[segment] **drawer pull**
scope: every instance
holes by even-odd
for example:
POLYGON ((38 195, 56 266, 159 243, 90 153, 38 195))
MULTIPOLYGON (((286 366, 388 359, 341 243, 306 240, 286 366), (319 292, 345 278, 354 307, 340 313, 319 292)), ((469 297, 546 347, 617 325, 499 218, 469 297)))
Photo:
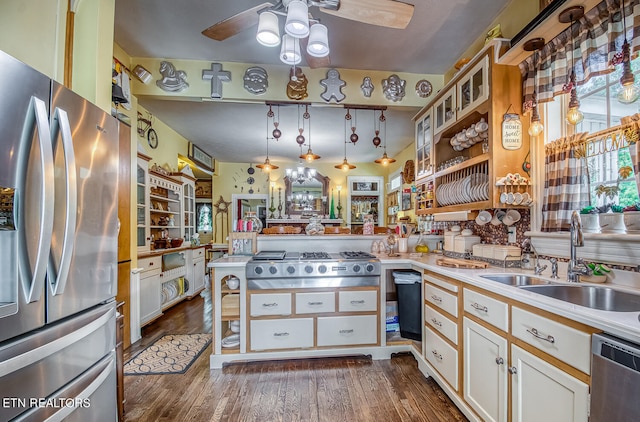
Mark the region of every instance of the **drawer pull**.
POLYGON ((475 302, 473 302, 470 306, 477 310, 486 313, 488 313, 488 309, 487 306, 484 306, 479 304, 475 302))
POLYGON ((282 337, 289 336, 289 333, 287 332, 281 332, 277 333, 274 333, 273 336, 276 337, 282 337))
POLYGON ((365 302, 365 300, 361 300, 363 299, 359 300, 351 300, 351 302, 349 302, 353 305, 357 305, 366 303, 365 302))
POLYGON ((439 354, 436 350, 432 350, 432 354, 433 354, 435 358, 441 361, 443 360, 443 358, 441 354, 439 354))
POLYGON ((354 329, 341 329, 343 330, 339 330, 339 334, 350 334, 354 332, 354 329))
POLYGON ((517 368, 514 366, 508 368, 508 372, 513 375, 517 374, 517 368))
POLYGON ((263 302, 262 307, 268 308, 273 307, 277 307, 278 305, 278 303, 274 302, 272 303, 264 303, 263 302))
POLYGON ((532 328, 529 330, 528 328, 527 330, 530 334, 537 338, 548 342, 552 344, 556 343, 555 342, 555 338, 554 337, 550 335, 546 336, 546 337, 540 334, 536 328, 532 328))
POLYGON ((501 365, 505 364, 504 363, 504 359, 501 357, 497 357, 495 360, 496 364, 501 365))
POLYGON ((442 323, 437 320, 436 318, 432 318, 431 320, 433 324, 439 327, 442 327, 442 323))
POLYGON ((316 301, 314 302, 307 302, 308 306, 319 306, 324 304, 325 303, 320 301, 316 301))
POLYGON ((442 303, 442 297, 437 296, 435 295, 431 295, 432 300, 439 303, 442 303))

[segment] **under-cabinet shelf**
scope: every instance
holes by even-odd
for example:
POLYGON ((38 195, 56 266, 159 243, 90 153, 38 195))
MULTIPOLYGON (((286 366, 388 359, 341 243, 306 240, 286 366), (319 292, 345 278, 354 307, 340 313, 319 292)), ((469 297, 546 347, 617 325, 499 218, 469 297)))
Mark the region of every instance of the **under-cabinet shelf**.
POLYGON ((480 155, 470 158, 458 164, 452 166, 440 171, 436 172, 432 177, 441 177, 445 175, 453 173, 457 171, 462 170, 475 165, 482 162, 489 161, 490 157, 488 153, 485 153, 480 155))
POLYGON ((150 194, 149 196, 151 200, 156 200, 168 202, 172 202, 176 203, 180 202, 179 199, 174 199, 161 196, 154 195, 150 194))

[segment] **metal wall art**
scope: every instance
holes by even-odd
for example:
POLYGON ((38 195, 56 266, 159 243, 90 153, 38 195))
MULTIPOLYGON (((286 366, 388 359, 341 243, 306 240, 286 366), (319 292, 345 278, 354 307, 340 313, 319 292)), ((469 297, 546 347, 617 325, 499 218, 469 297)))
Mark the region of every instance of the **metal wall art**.
POLYGON ((400 101, 404 98, 405 92, 406 80, 402 80, 398 75, 392 73, 387 79, 383 79, 382 82, 383 90, 384 94, 387 99, 395 102, 400 101))
POLYGON ((202 80, 211 80, 211 98, 219 99, 223 98, 223 91, 222 82, 231 82, 231 72, 222 70, 222 63, 211 63, 211 69, 206 69, 202 71, 202 80))
POLYGON ((261 67, 251 67, 246 70, 243 78, 244 82, 244 88, 250 93, 255 95, 259 95, 263 94, 267 91, 268 85, 268 75, 265 69, 261 67))
POLYGON ((425 98, 429 96, 431 94, 432 90, 432 86, 430 82, 426 80, 422 80, 418 81, 415 88, 416 94, 421 98, 425 98))
POLYGON ((370 77, 368 76, 367 76, 363 78, 363 82, 361 86, 361 90, 364 96, 368 98, 372 96, 371 95, 374 89, 374 86, 370 77))
POLYGON ((325 91, 320 95, 326 102, 330 102, 332 98, 336 100, 336 102, 340 102, 345 99, 345 95, 341 91, 342 87, 346 86, 346 82, 340 79, 340 73, 335 69, 329 69, 327 72, 327 78, 320 81, 320 85, 324 87, 325 91))
POLYGON ((293 67, 290 71, 290 76, 286 91, 287 97, 293 100, 302 100, 308 96, 307 89, 308 79, 307 81, 306 75, 304 75, 301 68, 295 66, 295 72, 293 67))
POLYGON ((164 91, 173 92, 179 92, 184 90, 190 86, 186 81, 187 77, 186 72, 182 70, 176 71, 175 66, 170 62, 166 61, 162 61, 159 70, 162 76, 162 78, 156 81, 156 85, 164 91))

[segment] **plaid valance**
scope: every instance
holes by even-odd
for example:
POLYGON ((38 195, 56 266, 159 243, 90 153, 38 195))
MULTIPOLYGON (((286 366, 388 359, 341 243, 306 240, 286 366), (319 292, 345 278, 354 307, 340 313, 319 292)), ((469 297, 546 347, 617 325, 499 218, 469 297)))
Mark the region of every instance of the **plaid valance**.
MULTIPOLYGON (((604 0, 578 20, 555 38, 547 43, 543 48, 526 59, 519 65, 523 79, 523 110, 528 111, 531 107, 534 88, 534 60, 537 65, 537 83, 536 92, 538 102, 552 101, 554 96, 568 92, 569 72, 573 60, 576 83, 581 86, 594 76, 609 73, 615 70, 615 66, 610 64, 615 55, 621 51, 624 40, 621 5, 621 0, 604 0), (573 29, 574 44, 572 49, 570 28, 573 29)), ((633 56, 640 48, 640 0, 625 0, 625 18, 627 30, 627 39, 631 46, 633 56)))

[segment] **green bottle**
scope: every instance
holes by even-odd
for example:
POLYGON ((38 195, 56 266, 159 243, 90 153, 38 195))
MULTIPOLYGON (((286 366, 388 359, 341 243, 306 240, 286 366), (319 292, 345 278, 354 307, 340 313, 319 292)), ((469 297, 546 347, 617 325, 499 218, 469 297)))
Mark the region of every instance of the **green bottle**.
POLYGON ((335 219, 334 206, 334 201, 333 190, 332 188, 331 194, 330 211, 329 218, 331 219, 335 219))

